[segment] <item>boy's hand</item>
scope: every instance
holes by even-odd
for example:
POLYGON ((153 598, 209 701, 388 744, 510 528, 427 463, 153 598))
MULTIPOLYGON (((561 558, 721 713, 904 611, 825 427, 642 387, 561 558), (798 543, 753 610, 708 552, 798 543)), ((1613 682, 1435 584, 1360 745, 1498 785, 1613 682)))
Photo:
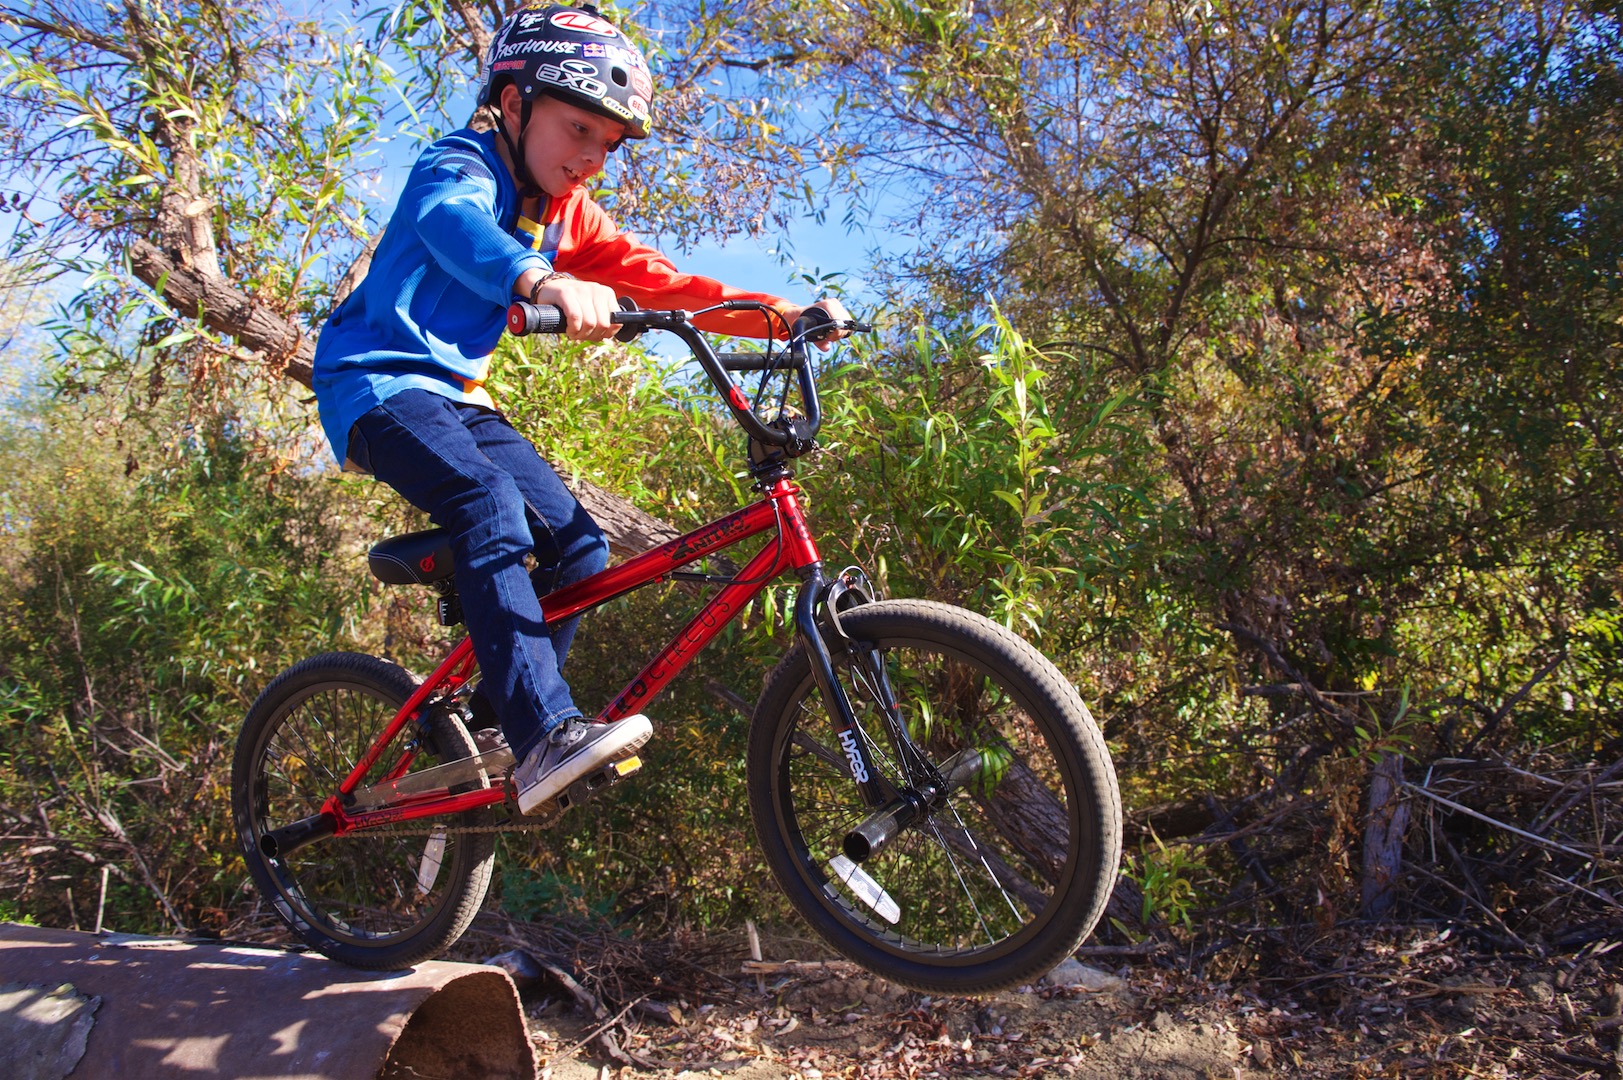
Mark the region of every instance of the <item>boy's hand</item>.
MULTIPOLYGON (((837 298, 826 297, 809 306, 823 311, 836 321, 850 320, 851 316, 837 298)), ((826 351, 831 348, 833 342, 848 335, 848 331, 833 329, 815 343, 819 349, 826 351)), ((782 311, 783 316, 791 326, 806 311, 808 307, 797 307, 782 311)))
MULTIPOLYGON (((596 283, 559 276, 545 282, 533 298, 534 303, 553 305, 561 309, 565 322, 564 335, 573 340, 582 341, 603 340, 614 335, 620 328, 610 320, 619 309, 618 300, 612 288, 596 283)), ((520 296, 529 297, 535 282, 543 276, 541 272, 531 270, 520 276, 514 290, 520 296)))

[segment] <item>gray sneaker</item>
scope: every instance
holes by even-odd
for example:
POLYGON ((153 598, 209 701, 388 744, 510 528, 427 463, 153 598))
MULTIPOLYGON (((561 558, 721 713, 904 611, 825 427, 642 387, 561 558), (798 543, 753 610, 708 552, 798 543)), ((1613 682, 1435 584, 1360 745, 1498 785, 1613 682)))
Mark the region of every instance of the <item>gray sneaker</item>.
POLYGON ((557 796, 577 780, 605 764, 627 756, 648 741, 652 733, 652 724, 644 714, 636 714, 610 724, 601 724, 575 718, 563 723, 529 753, 515 771, 513 778, 520 812, 527 815, 538 806, 557 796))

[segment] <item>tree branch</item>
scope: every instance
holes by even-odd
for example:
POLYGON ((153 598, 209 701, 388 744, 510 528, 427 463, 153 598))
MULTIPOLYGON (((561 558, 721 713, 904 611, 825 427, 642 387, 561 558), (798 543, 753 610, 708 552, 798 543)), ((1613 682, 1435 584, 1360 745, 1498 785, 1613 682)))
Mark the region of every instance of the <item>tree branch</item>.
MULTIPOLYGON (((288 319, 237 288, 227 279, 176 266, 159 248, 142 239, 135 239, 128 248, 134 275, 157 292, 183 317, 198 320, 212 330, 232 337, 247 349, 264 355, 271 373, 284 375, 307 387, 312 383, 314 342, 288 319)), ((678 528, 645 512, 627 500, 579 478, 569 485, 583 506, 602 528, 613 552, 620 557, 634 555, 680 535, 678 528)))

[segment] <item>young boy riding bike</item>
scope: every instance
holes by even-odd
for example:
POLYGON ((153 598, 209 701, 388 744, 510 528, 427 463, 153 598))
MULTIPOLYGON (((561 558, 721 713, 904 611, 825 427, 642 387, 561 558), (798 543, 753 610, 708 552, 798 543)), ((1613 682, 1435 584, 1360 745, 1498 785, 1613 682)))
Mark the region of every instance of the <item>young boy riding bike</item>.
MULTIPOLYGON (((640 713, 606 726, 585 720, 560 673, 579 619, 546 625, 537 596, 603 570, 608 555, 603 533, 532 445, 499 412, 483 385, 512 297, 561 308, 569 338, 587 342, 612 336, 618 295, 644 306, 698 309, 736 298, 766 302, 782 312, 787 327, 805 310, 769 294, 736 290, 709 278, 680 273, 661 253, 620 233, 584 187, 623 141, 648 136, 653 86, 641 50, 589 6, 521 10, 501 24, 482 68, 477 103, 494 111, 495 131, 458 130, 431 145, 416 162, 362 284, 336 309, 318 338, 313 382, 325 432, 337 457, 375 475, 449 531, 466 624, 483 677, 479 692, 494 711, 518 763, 514 778, 520 812, 528 813, 598 767, 631 753, 651 736, 651 722, 640 713)), ((701 329, 747 336, 769 334, 756 313, 715 312, 695 320, 701 329)), ((837 300, 814 304, 838 320, 848 317, 837 300)))

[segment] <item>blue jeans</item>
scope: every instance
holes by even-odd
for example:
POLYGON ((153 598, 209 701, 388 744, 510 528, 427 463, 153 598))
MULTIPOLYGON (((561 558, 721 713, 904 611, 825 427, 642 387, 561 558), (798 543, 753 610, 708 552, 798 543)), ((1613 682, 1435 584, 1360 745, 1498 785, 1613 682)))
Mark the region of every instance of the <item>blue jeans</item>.
POLYGON ((579 617, 547 626, 537 596, 597 573, 607 565, 608 546, 600 529, 531 444, 496 411, 451 400, 426 390, 412 389, 393 396, 362 416, 350 430, 349 456, 449 531, 456 564, 455 578, 469 634, 483 676, 480 689, 500 718, 506 739, 520 761, 551 730, 579 713, 561 673, 579 617), (525 569, 525 558, 533 552, 537 563, 533 574, 525 569))

